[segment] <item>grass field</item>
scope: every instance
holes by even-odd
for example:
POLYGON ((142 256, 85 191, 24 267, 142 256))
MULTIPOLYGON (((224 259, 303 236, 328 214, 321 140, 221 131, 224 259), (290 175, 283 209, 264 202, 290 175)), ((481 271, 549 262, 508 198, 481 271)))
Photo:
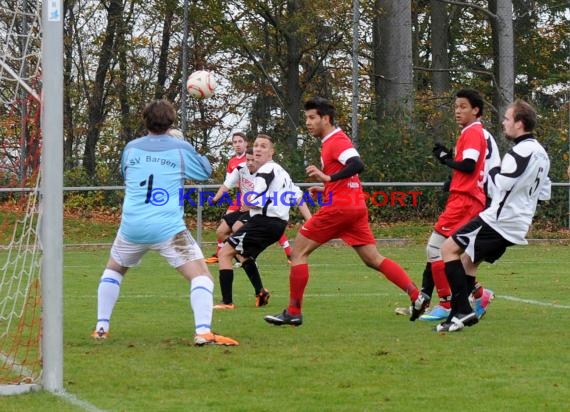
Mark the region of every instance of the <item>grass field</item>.
MULTIPOLYGON (((304 325, 298 328, 269 326, 262 319, 264 314, 281 312, 288 300, 288 270, 283 251, 273 246, 258 260, 262 274, 273 296, 268 307, 255 309, 251 286, 240 268, 234 281, 236 310, 214 313, 214 330, 240 340, 240 347, 192 347, 193 321, 189 305, 187 284, 155 254, 148 254, 141 265, 126 276, 111 324, 111 339, 97 343, 88 338, 96 318, 96 292, 101 270, 108 254, 108 249, 67 249, 65 253, 64 296, 64 374, 65 396, 55 396, 44 392, 0 398, 0 410, 7 411, 334 411, 429 411, 433 410, 492 411, 570 411, 570 331, 569 245, 543 245, 511 248, 497 264, 481 266, 480 280, 497 295, 485 320, 457 334, 438 334, 432 331, 433 323, 413 322, 394 314, 394 307, 407 305, 407 297, 390 283, 362 265, 350 248, 325 246, 313 254, 310 280, 304 304, 304 325)), ((383 253, 400 262, 418 283, 425 260, 423 244, 380 248, 383 253)), ((217 280, 217 266, 211 268, 217 280)))

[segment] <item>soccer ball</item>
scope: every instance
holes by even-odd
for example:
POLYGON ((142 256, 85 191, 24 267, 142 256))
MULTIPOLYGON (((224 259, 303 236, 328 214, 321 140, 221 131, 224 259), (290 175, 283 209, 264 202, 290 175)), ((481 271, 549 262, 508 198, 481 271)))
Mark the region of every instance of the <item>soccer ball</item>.
POLYGON ((193 73, 189 76, 187 82, 186 86, 189 93, 192 97, 199 98, 207 98, 212 96, 217 85, 217 82, 212 73, 208 71, 201 70, 193 73))

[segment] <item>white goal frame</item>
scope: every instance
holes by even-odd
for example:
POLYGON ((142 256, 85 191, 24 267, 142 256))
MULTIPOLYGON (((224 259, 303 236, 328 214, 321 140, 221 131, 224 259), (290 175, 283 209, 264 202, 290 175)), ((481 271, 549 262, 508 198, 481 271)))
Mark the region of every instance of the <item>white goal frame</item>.
POLYGON ((63 0, 34 0, 41 3, 41 77, 42 90, 40 96, 9 67, 3 64, 4 70, 14 77, 27 92, 41 103, 41 121, 42 147, 40 163, 40 176, 39 229, 38 240, 41 251, 40 273, 42 310, 40 351, 42 360, 40 384, 36 383, 12 385, 0 385, 0 395, 13 395, 41 389, 56 393, 64 393, 63 382, 63 86, 63 0))
POLYGON ((41 158, 41 189, 42 197, 40 205, 41 220, 40 239, 43 250, 41 264, 42 326, 42 336, 41 349, 43 361, 42 380, 43 389, 53 392, 63 392, 63 211, 63 40, 63 0, 43 0, 42 9, 42 100, 41 127, 43 140, 41 158))

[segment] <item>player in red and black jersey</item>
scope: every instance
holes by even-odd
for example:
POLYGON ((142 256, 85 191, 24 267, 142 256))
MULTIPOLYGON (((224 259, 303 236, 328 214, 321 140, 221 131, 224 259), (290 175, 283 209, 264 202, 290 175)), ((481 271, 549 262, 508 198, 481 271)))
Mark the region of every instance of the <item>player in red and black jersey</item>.
MULTIPOLYGON (((462 129, 456 143, 454 151, 455 155, 440 143, 436 143, 433 152, 434 156, 444 165, 452 169, 451 184, 449 190, 450 194, 447 200, 444 210, 435 224, 426 248, 428 261, 423 274, 422 285, 422 292, 431 298, 432 293, 435 285, 440 302, 430 312, 423 315, 412 311, 410 320, 414 320, 421 316, 420 320, 440 320, 448 317, 451 306, 451 289, 447 279, 441 253, 441 247, 444 241, 458 229, 469 221, 486 207, 487 195, 484 190, 486 157, 487 151, 487 138, 480 119, 483 113, 484 100, 476 90, 470 89, 461 89, 456 94, 454 112, 456 122, 462 129)), ((483 287, 474 292, 480 294, 484 293, 483 287)), ((475 298, 482 297, 475 294, 475 298)))
POLYGON ((319 191, 323 192, 323 205, 299 230, 292 248, 290 276, 290 298, 288 307, 281 314, 265 316, 266 322, 277 325, 289 324, 297 326, 302 324, 302 301, 309 275, 308 258, 313 251, 331 239, 340 238, 353 247, 366 265, 384 274, 384 276, 408 294, 414 306, 423 302, 419 290, 404 270, 395 262, 381 255, 376 248, 376 242, 368 222, 368 212, 364 199, 364 195, 358 174, 364 169, 364 165, 357 151, 353 146, 351 140, 341 129, 334 126, 335 114, 335 107, 324 98, 314 97, 305 103, 306 126, 311 134, 321 140, 321 155, 322 169, 310 164, 306 169, 307 174, 320 182, 324 183, 324 187, 313 187, 309 189, 312 193, 319 191))

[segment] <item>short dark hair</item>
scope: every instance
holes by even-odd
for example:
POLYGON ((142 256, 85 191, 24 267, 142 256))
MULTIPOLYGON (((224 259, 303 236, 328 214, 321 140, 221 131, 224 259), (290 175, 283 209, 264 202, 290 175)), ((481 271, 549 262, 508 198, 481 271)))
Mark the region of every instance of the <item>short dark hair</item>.
POLYGON ((234 136, 238 136, 242 137, 247 143, 246 135, 245 133, 240 131, 235 131, 237 132, 232 133, 232 140, 234 136))
POLYGON ((304 105, 304 111, 315 109, 321 118, 322 117, 328 114, 331 124, 334 124, 335 120, 335 107, 331 102, 326 99, 321 97, 315 96, 306 101, 304 105))
POLYGON ((249 147, 246 150, 246 155, 253 155, 253 148, 249 147))
POLYGON ((145 125, 148 130, 153 133, 165 133, 169 130, 176 119, 176 110, 171 102, 164 99, 160 99, 158 100, 154 100, 147 104, 144 109, 142 115, 145 122, 145 125))
POLYGON ((531 132, 535 129, 537 122, 537 115, 536 111, 533 106, 526 102, 520 99, 517 99, 507 107, 513 109, 513 118, 514 122, 520 121, 523 123, 525 132, 531 132))
POLYGON ((459 90, 456 94, 456 98, 464 98, 468 100, 470 104, 473 108, 479 108, 479 111, 477 117, 481 117, 483 115, 484 101, 482 97, 479 92, 473 89, 466 88, 459 90))

